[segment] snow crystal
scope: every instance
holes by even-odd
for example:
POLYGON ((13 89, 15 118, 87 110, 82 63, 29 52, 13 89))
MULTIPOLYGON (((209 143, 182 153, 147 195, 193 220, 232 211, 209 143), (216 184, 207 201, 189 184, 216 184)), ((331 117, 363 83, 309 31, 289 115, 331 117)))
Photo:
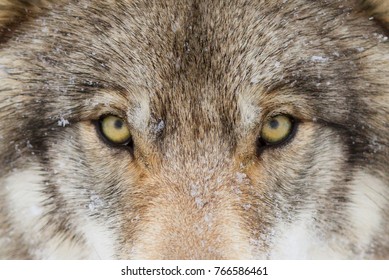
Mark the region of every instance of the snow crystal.
POLYGON ((276 61, 274 65, 276 68, 279 68, 281 64, 279 61, 276 61))
POLYGON ((155 131, 157 134, 162 132, 165 127, 165 124, 163 120, 160 120, 159 123, 158 123, 155 131))
POLYGON ((373 136, 369 144, 369 148, 374 152, 372 153, 376 153, 382 149, 382 147, 378 141, 378 140, 377 136, 373 136))
POLYGON ((251 208, 251 204, 243 204, 242 206, 246 211, 250 209, 251 208))
POLYGON ((103 207, 104 203, 103 202, 98 195, 92 195, 90 198, 91 201, 90 202, 88 205, 89 210, 93 212, 97 210, 102 207, 103 207))
POLYGON ((212 221, 213 219, 212 214, 208 213, 206 213, 204 217, 204 221, 209 225, 207 226, 211 226, 212 225, 212 221))
POLYGON ((70 124, 71 123, 67 120, 63 118, 65 117, 61 116, 60 119, 59 121, 58 119, 58 126, 60 126, 65 127, 65 126, 70 124))
POLYGON ((31 141, 27 140, 27 145, 26 143, 27 147, 27 148, 32 149, 30 148, 34 148, 33 147, 30 142, 31 141))
POLYGON ((18 153, 19 152, 21 151, 19 147, 19 144, 15 144, 15 149, 18 153))
POLYGON ((328 58, 321 56, 312 56, 311 59, 312 62, 321 62, 319 63, 327 62, 328 60, 328 58))
POLYGON ((201 209, 203 207, 205 203, 203 201, 200 197, 196 197, 195 199, 196 207, 197 205, 198 209, 201 209))
POLYGON ((70 78, 69 76, 69 84, 71 85, 75 85, 76 77, 75 76, 71 76, 70 78))
POLYGON ((199 191, 200 187, 196 184, 191 184, 190 187, 190 195, 193 197, 195 197, 199 195, 199 191))
POLYGON ((388 39, 388 37, 382 34, 374 33, 373 34, 379 41, 379 42, 383 43, 381 42, 386 42, 388 39))
POLYGON ((243 173, 237 172, 236 174, 236 178, 238 183, 242 183, 245 178, 247 178, 247 175, 243 173))
POLYGON ((176 21, 172 23, 171 26, 173 33, 176 33, 181 27, 180 28, 180 23, 176 21))
POLYGON ((189 53, 191 50, 189 44, 189 42, 184 42, 184 49, 186 53, 189 53))
POLYGON ((181 59, 179 56, 176 61, 175 66, 176 71, 179 71, 181 68, 181 59))
POLYGON ((363 52, 365 49, 362 47, 358 47, 355 49, 359 52, 363 52))

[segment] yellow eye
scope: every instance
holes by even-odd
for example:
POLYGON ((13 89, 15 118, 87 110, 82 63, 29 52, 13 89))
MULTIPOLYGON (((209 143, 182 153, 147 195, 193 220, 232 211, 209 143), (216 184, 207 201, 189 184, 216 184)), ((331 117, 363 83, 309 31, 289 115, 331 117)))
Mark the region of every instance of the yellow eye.
POLYGON ((112 115, 108 115, 101 119, 100 122, 101 131, 105 138, 115 144, 124 144, 128 143, 131 139, 131 134, 128 127, 124 121, 124 120, 118 117, 112 115))
POLYGON ((285 140, 289 137, 293 130, 294 123, 292 118, 288 116, 284 115, 278 115, 271 118, 266 121, 262 129, 261 134, 261 138, 266 144, 270 145, 274 144, 278 144, 285 140))

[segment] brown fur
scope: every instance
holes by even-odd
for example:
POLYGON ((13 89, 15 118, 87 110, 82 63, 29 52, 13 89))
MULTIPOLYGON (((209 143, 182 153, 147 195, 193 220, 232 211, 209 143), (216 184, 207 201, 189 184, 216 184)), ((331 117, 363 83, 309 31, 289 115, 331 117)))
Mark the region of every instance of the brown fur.
POLYGON ((289 233, 283 229, 299 221, 308 222, 311 231, 319 232, 316 258, 389 258, 388 218, 389 196, 380 186, 389 184, 388 164, 389 60, 387 33, 388 6, 386 1, 235 1, 2 1, 0 5, 0 130, 4 140, 0 139, 0 204, 0 236, 4 236, 2 258, 47 258, 44 252, 56 253, 50 243, 69 253, 70 258, 89 258, 93 251, 102 258, 200 259, 281 258, 277 248, 289 233), (9 186, 13 174, 32 168, 44 178, 36 192, 43 198, 39 203, 43 213, 36 225, 26 228, 18 226, 18 213, 14 213, 9 186), (385 218, 365 245, 361 227, 350 216, 360 205, 353 201, 360 171, 380 181, 369 196, 379 191, 387 208, 376 214, 385 218), (300 121, 292 141, 278 148, 260 148, 257 141, 262 125, 267 116, 281 113, 290 115, 300 121), (134 151, 108 146, 98 135, 94 122, 105 114, 115 114, 127 120, 134 140, 134 151), (106 233, 112 241, 106 246, 112 254, 100 256, 99 241, 91 239, 82 224, 93 224, 93 229, 106 233), (322 254, 320 243, 329 250, 322 254))

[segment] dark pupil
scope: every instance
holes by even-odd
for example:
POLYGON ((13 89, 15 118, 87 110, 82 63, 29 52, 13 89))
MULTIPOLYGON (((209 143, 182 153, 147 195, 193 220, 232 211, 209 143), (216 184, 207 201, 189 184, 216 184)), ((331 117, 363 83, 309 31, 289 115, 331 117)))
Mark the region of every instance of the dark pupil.
POLYGON ((279 123, 278 120, 274 119, 272 119, 269 124, 272 129, 277 129, 279 127, 279 123))
POLYGON ((123 126, 123 121, 119 120, 115 120, 114 125, 116 129, 121 129, 123 126))

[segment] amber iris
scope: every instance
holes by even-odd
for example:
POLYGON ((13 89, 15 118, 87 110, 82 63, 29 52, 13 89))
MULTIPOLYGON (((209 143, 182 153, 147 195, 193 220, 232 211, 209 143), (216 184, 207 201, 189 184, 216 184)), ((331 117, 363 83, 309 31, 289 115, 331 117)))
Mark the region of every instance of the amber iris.
POLYGON ((280 143, 284 141, 289 137, 292 132, 293 126, 293 121, 290 116, 282 115, 278 115, 268 119, 264 124, 262 128, 261 135, 261 139, 267 144, 276 144, 280 143))
POLYGON ((106 139, 115 144, 124 144, 131 140, 131 134, 127 125, 124 120, 118 117, 112 115, 108 115, 108 116, 103 117, 100 122, 101 126, 101 131, 103 135, 104 135, 106 139))

